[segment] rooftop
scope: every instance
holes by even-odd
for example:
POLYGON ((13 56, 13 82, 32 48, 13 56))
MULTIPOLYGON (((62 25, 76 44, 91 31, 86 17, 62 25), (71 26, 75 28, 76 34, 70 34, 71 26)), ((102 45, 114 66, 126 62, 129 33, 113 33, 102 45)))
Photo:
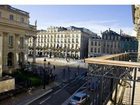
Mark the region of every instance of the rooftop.
POLYGON ((0 8, 3 9, 9 10, 9 11, 17 13, 22 15, 27 16, 29 17, 29 13, 25 11, 15 8, 9 5, 0 5, 0 8))

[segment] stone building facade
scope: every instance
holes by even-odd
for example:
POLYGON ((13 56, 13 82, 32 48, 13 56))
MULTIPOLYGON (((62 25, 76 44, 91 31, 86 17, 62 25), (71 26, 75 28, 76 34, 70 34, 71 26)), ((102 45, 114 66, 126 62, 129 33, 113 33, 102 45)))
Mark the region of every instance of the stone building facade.
MULTIPOLYGON (((95 33, 94 33, 89 30, 85 28, 80 28, 72 26, 67 28, 63 27, 50 27, 46 29, 48 30, 42 30, 38 31, 37 36, 36 51, 36 55, 38 56, 55 57, 67 57, 80 59, 78 58, 84 58, 88 56, 88 41, 90 37, 95 35, 95 33)), ((28 42, 29 50, 29 55, 32 55, 32 48, 33 44, 32 42, 32 38, 30 38, 28 42)))
POLYGON ((114 54, 122 52, 121 51, 121 42, 120 44, 121 40, 121 35, 109 29, 109 30, 104 31, 102 34, 102 54, 106 55, 107 54, 114 54))
POLYGON ((137 52, 138 46, 138 42, 136 38, 136 37, 131 36, 124 33, 123 34, 121 30, 120 29, 120 33, 118 33, 109 29, 109 30, 104 31, 102 34, 102 48, 101 46, 102 52, 101 51, 102 55, 111 54, 121 53, 128 52, 137 52))
POLYGON ((121 44, 122 42, 121 47, 121 52, 137 52, 138 50, 138 39, 137 41, 136 37, 124 34, 121 34, 121 44))
POLYGON ((137 38, 138 42, 138 55, 137 60, 140 61, 140 5, 133 5, 132 8, 132 13, 134 26, 134 30, 136 33, 137 38))
POLYGON ((21 63, 22 63, 26 62, 27 56, 27 41, 29 37, 35 37, 36 33, 36 26, 30 25, 29 22, 29 13, 15 8, 11 6, 7 5, 0 5, 0 71, 2 72, 3 69, 3 72, 11 72, 17 68, 19 68, 21 63))
POLYGON ((95 57, 103 55, 102 54, 101 50, 102 52, 101 48, 102 50, 102 40, 100 36, 96 35, 97 36, 93 36, 93 37, 89 39, 88 50, 88 57, 95 57))

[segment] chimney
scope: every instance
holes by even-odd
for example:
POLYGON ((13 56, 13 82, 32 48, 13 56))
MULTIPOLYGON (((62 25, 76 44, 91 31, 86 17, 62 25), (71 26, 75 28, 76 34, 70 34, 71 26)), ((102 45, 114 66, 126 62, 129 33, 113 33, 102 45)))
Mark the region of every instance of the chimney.
POLYGON ((120 28, 120 35, 122 35, 122 30, 120 28))

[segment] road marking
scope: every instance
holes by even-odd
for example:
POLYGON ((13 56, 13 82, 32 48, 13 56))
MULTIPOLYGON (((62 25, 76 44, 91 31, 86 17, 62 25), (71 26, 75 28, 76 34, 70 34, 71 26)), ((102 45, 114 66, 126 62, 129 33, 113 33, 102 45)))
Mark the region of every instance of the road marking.
POLYGON ((49 97, 39 103, 40 104, 42 104, 46 101, 52 97, 50 95, 49 97))
POLYGON ((67 105, 69 102, 70 98, 82 88, 86 83, 86 81, 82 86, 77 89, 66 101, 61 104, 63 105, 67 105))
POLYGON ((52 94, 56 94, 62 90, 63 89, 60 89, 55 92, 52 94))
POLYGON ((25 104, 25 105, 29 105, 30 104, 36 100, 49 93, 53 91, 53 89, 51 89, 49 90, 43 94, 37 97, 25 104))

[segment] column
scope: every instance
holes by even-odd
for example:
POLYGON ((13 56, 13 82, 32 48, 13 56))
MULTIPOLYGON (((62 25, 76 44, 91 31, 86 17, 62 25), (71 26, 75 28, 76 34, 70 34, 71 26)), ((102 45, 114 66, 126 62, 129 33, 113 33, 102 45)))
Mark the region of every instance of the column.
POLYGON ((13 50, 14 58, 14 65, 13 63, 14 67, 14 68, 18 68, 19 66, 19 53, 21 53, 20 44, 20 37, 23 35, 15 34, 14 35, 14 52, 13 50))
POLYGON ((36 63, 36 38, 38 37, 34 36, 33 37, 33 63, 36 63))
MULTIPOLYGON (((8 71, 8 67, 7 67, 7 60, 8 60, 8 57, 7 57, 8 56, 7 54, 8 54, 8 33, 1 33, 3 42, 2 44, 4 45, 2 46, 2 49, 1 49, 2 52, 0 55, 2 55, 2 70, 8 71), (3 44, 4 43, 4 44, 3 44)), ((2 41, 0 41, 1 43, 2 41)), ((1 48, 1 47, 0 48, 1 48)))
POLYGON ((25 44, 25 53, 24 58, 25 62, 28 62, 28 53, 29 55, 28 51, 29 51, 28 47, 28 43, 29 37, 28 38, 25 34, 25 42, 24 40, 25 44))
POLYGON ((133 70, 134 74, 133 81, 134 79, 133 84, 132 97, 131 105, 134 105, 135 94, 135 90, 136 82, 137 72, 138 68, 134 68, 133 70))
POLYGON ((138 27, 137 33, 138 45, 138 50, 137 61, 140 62, 140 29, 138 27))
POLYGON ((3 49, 2 51, 3 47, 2 48, 3 45, 3 40, 2 42, 3 38, 1 34, 0 37, 0 77, 2 77, 2 53, 3 49))

